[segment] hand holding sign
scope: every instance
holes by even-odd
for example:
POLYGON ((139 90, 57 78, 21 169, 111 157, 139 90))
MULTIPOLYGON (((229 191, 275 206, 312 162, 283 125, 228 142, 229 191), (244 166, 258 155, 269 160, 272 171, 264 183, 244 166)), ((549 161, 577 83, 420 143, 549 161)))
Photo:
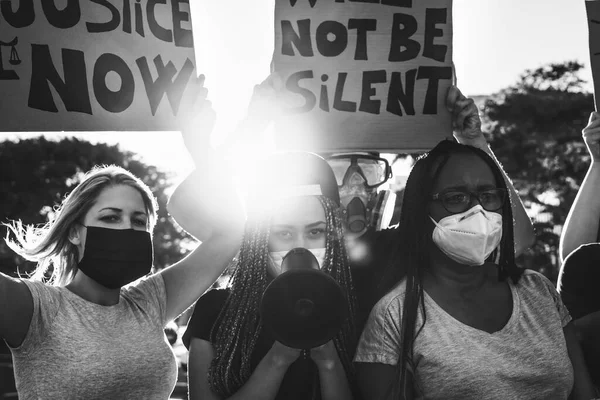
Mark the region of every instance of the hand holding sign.
POLYGON ((465 97, 460 90, 453 85, 449 88, 446 100, 446 106, 452 115, 452 124, 455 137, 459 143, 480 148, 487 146, 487 142, 481 130, 481 120, 479 115, 479 111, 473 99, 465 97))
POLYGON ((593 163, 597 163, 600 162, 600 114, 596 112, 591 112, 589 120, 588 125, 583 129, 582 134, 593 163))
POLYGON ((252 96, 249 103, 246 115, 240 123, 235 131, 228 139, 228 145, 235 146, 243 142, 250 144, 257 140, 261 140, 258 136, 265 131, 268 126, 280 116, 281 112, 281 108, 277 98, 277 92, 281 90, 282 84, 281 77, 276 73, 272 73, 262 83, 255 85, 252 96))
POLYGON ((260 152, 265 149, 266 139, 265 135, 270 124, 277 120, 280 116, 282 111, 277 96, 282 87, 282 80, 278 73, 272 73, 262 83, 255 85, 252 96, 249 103, 246 114, 240 122, 233 133, 228 136, 223 146, 230 156, 237 156, 246 157, 243 155, 252 152, 260 152))

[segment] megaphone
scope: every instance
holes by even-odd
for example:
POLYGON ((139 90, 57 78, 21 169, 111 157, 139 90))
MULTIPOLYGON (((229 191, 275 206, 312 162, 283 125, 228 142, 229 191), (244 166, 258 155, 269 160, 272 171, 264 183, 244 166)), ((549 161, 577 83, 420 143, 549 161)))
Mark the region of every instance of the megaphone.
POLYGON ((263 327, 272 334, 275 339, 288 347, 306 350, 325 344, 333 338, 340 330, 344 320, 347 316, 347 305, 343 290, 337 282, 329 275, 321 271, 317 259, 309 250, 302 248, 295 248, 286 254, 282 262, 282 273, 270 283, 263 293, 260 306, 260 313, 263 323, 263 327))

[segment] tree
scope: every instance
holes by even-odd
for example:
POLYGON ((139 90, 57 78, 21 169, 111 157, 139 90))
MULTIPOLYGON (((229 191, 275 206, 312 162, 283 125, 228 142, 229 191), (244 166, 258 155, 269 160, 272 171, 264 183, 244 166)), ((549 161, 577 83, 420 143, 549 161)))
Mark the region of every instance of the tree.
MULTIPOLYGON (((159 204, 158 219, 154 233, 155 266, 159 269, 174 263, 185 255, 193 240, 168 216, 166 209, 167 196, 165 192, 171 185, 172 176, 154 166, 147 165, 134 153, 120 150, 117 145, 95 144, 74 138, 69 138, 56 141, 40 137, 26 140, 0 142, 0 222, 7 222, 11 220, 20 220, 27 224, 44 224, 52 214, 56 205, 60 204, 66 194, 78 184, 85 173, 95 165, 114 164, 126 168, 147 184, 157 198, 159 204)), ((0 272, 15 276, 17 266, 20 272, 29 272, 33 266, 18 256, 8 248, 4 241, 0 241, 0 272)), ((2 227, 2 235, 6 237, 6 228, 2 227)))
POLYGON ((527 266, 539 270, 555 282, 558 272, 558 243, 561 228, 589 165, 590 159, 580 133, 594 108, 593 95, 583 89, 584 81, 579 78, 578 73, 583 67, 579 62, 570 61, 560 64, 551 64, 523 73, 516 84, 495 94, 485 102, 483 110, 483 125, 494 152, 513 181, 526 206, 534 215, 537 241, 524 260, 527 266))

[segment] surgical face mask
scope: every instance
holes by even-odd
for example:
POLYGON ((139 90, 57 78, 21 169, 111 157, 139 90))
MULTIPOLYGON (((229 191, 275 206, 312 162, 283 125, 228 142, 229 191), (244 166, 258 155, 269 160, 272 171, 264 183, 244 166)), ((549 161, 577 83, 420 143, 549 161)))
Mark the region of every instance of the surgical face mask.
MULTIPOLYGON (((280 251, 276 252, 269 252, 270 263, 274 273, 274 276, 281 275, 283 258, 290 252, 288 251, 280 251)), ((323 269, 326 249, 324 248, 316 248, 312 249, 307 249, 314 255, 318 262, 320 269, 323 269)))
POLYGON ((450 215, 437 222, 430 217, 435 225, 432 237, 433 241, 443 253, 453 260, 463 265, 474 266, 482 265, 492 252, 499 244, 502 237, 502 215, 484 210, 482 206, 478 205, 462 213, 450 215))
POLYGON ((153 262, 153 251, 152 240, 149 232, 130 229, 120 230, 89 226, 87 230, 83 257, 77 267, 86 275, 104 287, 111 289, 117 289, 130 283, 142 277, 150 272, 153 262))

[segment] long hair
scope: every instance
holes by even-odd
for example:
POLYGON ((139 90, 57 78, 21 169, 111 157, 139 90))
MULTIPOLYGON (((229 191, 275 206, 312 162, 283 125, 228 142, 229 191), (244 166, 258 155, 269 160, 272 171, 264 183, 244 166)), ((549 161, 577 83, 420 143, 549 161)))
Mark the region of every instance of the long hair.
MULTIPOLYGON (((262 295, 268 284, 267 265, 269 261, 269 253, 268 244, 270 220, 264 216, 248 220, 236 268, 231 278, 231 290, 227 300, 212 328, 211 335, 216 354, 209 369, 208 378, 211 389, 220 396, 228 397, 234 394, 252 375, 251 358, 263 327, 259 314, 259 308, 262 295)), ((344 322, 340 331, 333 340, 349 381, 354 382, 354 375, 352 361, 356 341, 354 321, 356 306, 348 258, 344 244, 343 228, 338 205, 328 197, 318 196, 326 214, 326 254, 322 270, 332 276, 344 290, 348 309, 348 316, 344 322)))
MULTIPOLYGON (((447 140, 441 142, 433 149, 419 158, 410 172, 406 185, 399 224, 399 239, 397 257, 386 273, 387 286, 382 288, 384 292, 389 290, 402 279, 406 279, 406 289, 402 307, 400 347, 396 378, 391 388, 394 399, 400 399, 414 389, 419 390, 419 388, 407 387, 410 381, 407 376, 414 376, 415 367, 413 357, 413 346, 416 338, 426 322, 423 288, 424 269, 430 265, 430 247, 433 242, 428 206, 431 200, 434 185, 441 171, 451 156, 473 154, 480 158, 491 168, 498 187, 507 189, 501 170, 491 157, 480 149, 447 140), (421 309, 423 323, 417 328, 417 315, 421 309)), ((516 284, 523 272, 515 263, 514 247, 513 218, 510 200, 505 202, 502 209, 502 224, 503 234, 498 248, 489 256, 488 260, 498 260, 499 278, 502 282, 509 276, 516 284)))
POLYGON ((79 255, 77 247, 69 241, 69 236, 76 224, 82 224, 86 214, 104 189, 118 185, 126 185, 138 190, 142 196, 146 210, 149 216, 150 230, 152 231, 156 222, 157 202, 147 185, 128 171, 115 165, 108 166, 96 166, 84 176, 83 180, 66 197, 56 211, 53 218, 43 226, 24 225, 21 221, 13 221, 6 225, 9 229, 5 241, 11 249, 29 261, 37 262, 37 266, 29 279, 42 281, 51 267, 51 274, 48 280, 49 284, 60 286, 68 284, 76 274, 79 255), (11 231, 14 235, 16 240, 10 238, 11 231))

